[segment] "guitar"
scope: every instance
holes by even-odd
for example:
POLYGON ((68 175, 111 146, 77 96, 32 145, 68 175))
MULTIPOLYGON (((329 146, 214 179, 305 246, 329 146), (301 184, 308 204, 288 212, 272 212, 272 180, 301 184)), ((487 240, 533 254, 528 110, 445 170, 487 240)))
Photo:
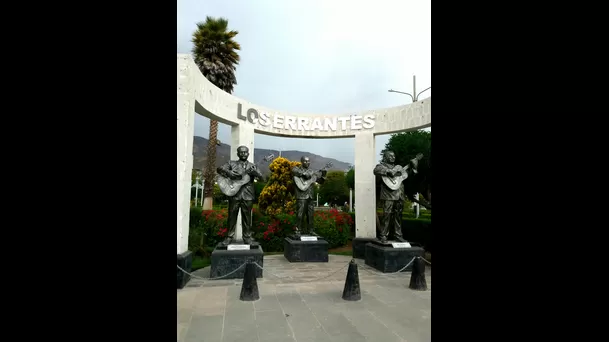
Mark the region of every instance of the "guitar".
MULTIPOLYGON (((241 179, 233 179, 217 174, 217 183, 222 193, 230 197, 234 196, 240 189, 243 185, 249 183, 251 179, 250 175, 246 173, 247 174, 242 175, 241 179)), ((263 162, 268 162, 274 159, 274 153, 266 156, 261 160, 255 164, 256 167, 263 162)))
POLYGON ((320 178, 321 178, 321 171, 326 170, 332 167, 334 163, 330 162, 329 162, 321 169, 314 172, 311 178, 307 180, 303 180, 301 177, 293 176, 294 181, 296 186, 302 191, 305 191, 314 183, 320 178), (319 173, 319 178, 318 176, 319 173))
MULTIPOLYGON (((401 175, 392 177, 386 176, 382 176, 382 181, 383 179, 384 184, 392 190, 398 190, 404 180, 408 178, 408 174, 407 170, 409 169, 409 164, 403 167, 396 165, 391 171, 395 173, 400 170, 401 175)), ((423 154, 419 153, 415 158, 418 162, 423 158, 423 154)), ((416 168, 412 170, 416 172, 416 168)))

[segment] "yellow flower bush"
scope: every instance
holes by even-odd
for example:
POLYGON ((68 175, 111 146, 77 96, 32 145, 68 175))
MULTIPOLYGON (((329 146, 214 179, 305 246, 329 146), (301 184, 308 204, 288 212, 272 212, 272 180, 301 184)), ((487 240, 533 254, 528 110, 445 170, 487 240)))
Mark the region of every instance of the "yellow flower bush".
POLYGON ((275 215, 292 211, 295 209, 294 187, 294 183, 291 172, 293 167, 301 165, 299 161, 291 161, 282 157, 277 157, 269 166, 271 173, 269 180, 259 196, 258 204, 261 211, 268 215, 275 215))

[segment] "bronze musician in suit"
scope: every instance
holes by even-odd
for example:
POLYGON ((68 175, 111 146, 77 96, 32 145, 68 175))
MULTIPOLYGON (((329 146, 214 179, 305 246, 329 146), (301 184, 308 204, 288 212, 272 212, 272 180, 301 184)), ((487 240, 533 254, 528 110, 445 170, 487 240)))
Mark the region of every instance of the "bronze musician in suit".
POLYGON ((235 230, 239 211, 241 211, 241 219, 244 243, 249 244, 256 241, 251 237, 252 215, 253 202, 255 198, 254 178, 262 179, 263 176, 257 168, 255 164, 251 163, 247 160, 249 155, 249 149, 245 146, 239 146, 237 149, 238 160, 228 162, 222 166, 217 168, 218 174, 231 179, 241 179, 245 174, 249 174, 251 178, 249 182, 243 185, 235 195, 229 198, 228 219, 228 230, 226 239, 223 242, 224 246, 230 244, 234 238, 235 230))

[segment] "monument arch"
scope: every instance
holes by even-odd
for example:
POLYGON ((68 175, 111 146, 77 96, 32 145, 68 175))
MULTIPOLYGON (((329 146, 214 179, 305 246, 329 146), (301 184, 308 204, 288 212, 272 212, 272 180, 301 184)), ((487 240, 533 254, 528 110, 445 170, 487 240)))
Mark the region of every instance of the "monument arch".
POLYGON ((177 246, 178 258, 186 253, 188 248, 191 172, 193 161, 194 117, 195 113, 231 126, 231 157, 236 155, 238 146, 244 145, 252 152, 249 156, 249 161, 254 162, 254 133, 274 136, 318 139, 339 138, 354 138, 355 158, 354 167, 359 170, 370 170, 370 172, 355 172, 355 201, 358 207, 356 214, 356 239, 364 240, 376 238, 376 216, 375 177, 372 171, 376 165, 375 136, 431 127, 431 97, 407 105, 338 115, 322 115, 303 113, 293 113, 267 108, 247 101, 227 93, 215 86, 203 76, 189 54, 177 54, 177 61, 177 246))

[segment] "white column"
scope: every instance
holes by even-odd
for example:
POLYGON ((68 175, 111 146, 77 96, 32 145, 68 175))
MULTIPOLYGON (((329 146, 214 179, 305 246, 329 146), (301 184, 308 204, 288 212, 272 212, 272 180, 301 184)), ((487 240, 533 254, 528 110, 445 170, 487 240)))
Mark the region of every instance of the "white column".
POLYGON ((193 79, 191 76, 191 71, 185 60, 178 59, 177 80, 177 110, 178 132, 178 144, 177 148, 178 160, 177 185, 177 240, 178 254, 185 253, 188 249, 188 225, 190 217, 190 189, 192 180, 191 176, 193 159, 192 148, 194 137, 195 103, 193 88, 193 79))
MULTIPOLYGON (((253 126, 251 126, 244 122, 237 125, 231 127, 231 151, 230 160, 235 160, 238 158, 237 153, 237 148, 242 145, 247 147, 249 150, 249 154, 248 161, 254 163, 254 130, 253 126)), ((242 232, 241 213, 239 212, 237 219, 237 224, 236 224, 234 240, 242 240, 243 238, 242 232)))
POLYGON ((376 238, 376 216, 375 178, 373 171, 376 164, 375 151, 375 138, 372 132, 361 131, 355 135, 355 196, 355 200, 358 204, 358 208, 355 212, 356 228, 356 237, 361 238, 376 238))
POLYGON ((185 60, 178 59, 177 72, 177 253, 180 254, 188 250, 188 244, 190 205, 191 175, 193 163, 193 151, 195 103, 193 90, 193 79, 191 76, 191 70, 185 60))

